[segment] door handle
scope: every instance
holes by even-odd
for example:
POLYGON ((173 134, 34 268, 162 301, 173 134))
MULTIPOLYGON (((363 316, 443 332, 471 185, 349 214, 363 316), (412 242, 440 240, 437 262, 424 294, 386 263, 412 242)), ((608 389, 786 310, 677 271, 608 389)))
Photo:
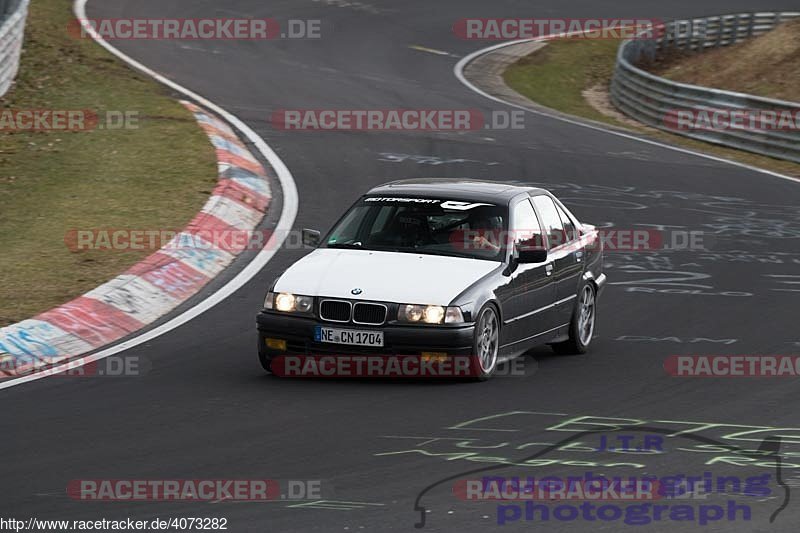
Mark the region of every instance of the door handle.
POLYGON ((547 276, 551 276, 553 271, 553 264, 551 263, 549 263, 545 265, 545 269, 546 273, 547 276))

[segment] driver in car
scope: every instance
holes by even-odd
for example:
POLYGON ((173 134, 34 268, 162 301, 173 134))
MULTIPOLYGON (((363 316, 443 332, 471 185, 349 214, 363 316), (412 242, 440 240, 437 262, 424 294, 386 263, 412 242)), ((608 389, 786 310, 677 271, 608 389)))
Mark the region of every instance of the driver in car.
POLYGON ((501 248, 500 241, 502 234, 502 223, 499 217, 487 216, 478 214, 471 218, 469 223, 472 236, 471 244, 474 249, 490 251, 494 253, 498 252, 501 248))

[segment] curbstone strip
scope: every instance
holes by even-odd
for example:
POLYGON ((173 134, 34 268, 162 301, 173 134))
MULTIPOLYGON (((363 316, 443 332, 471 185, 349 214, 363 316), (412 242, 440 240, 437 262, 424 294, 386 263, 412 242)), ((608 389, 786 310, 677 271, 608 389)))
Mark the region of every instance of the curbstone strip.
POLYGON ((224 249, 202 239, 203 232, 225 230, 249 231, 256 228, 269 208, 272 197, 269 180, 276 179, 271 168, 267 170, 245 146, 226 123, 193 103, 181 101, 193 114, 216 150, 219 181, 205 205, 189 224, 166 245, 112 280, 71 301, 26 320, 0 329, 0 377, 18 377, 72 359, 115 342, 157 320, 197 293, 232 262, 241 251, 241 247, 224 249))

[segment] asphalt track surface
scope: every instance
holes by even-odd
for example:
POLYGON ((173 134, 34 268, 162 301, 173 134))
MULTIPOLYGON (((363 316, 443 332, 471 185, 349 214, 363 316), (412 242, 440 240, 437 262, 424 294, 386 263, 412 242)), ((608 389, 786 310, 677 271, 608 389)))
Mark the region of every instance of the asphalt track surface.
MULTIPOLYGON (((800 258, 800 186, 795 182, 531 114, 525 115, 525 129, 448 133, 420 132, 282 132, 269 125, 270 112, 279 108, 398 108, 508 110, 468 90, 452 73, 457 59, 492 43, 458 40, 451 31, 452 22, 463 17, 687 17, 767 8, 757 1, 647 2, 386 1, 202 1, 108 0, 89 2, 89 17, 264 17, 324 20, 322 40, 194 42, 126 41, 113 43, 127 54, 239 116, 263 137, 293 171, 301 202, 295 227, 327 228, 362 191, 383 181, 416 176, 466 177, 547 185, 584 221, 626 229, 667 225, 703 232, 709 252, 609 253, 607 259, 610 284, 601 301, 598 335, 589 355, 557 358, 545 347, 526 356, 526 376, 495 379, 486 383, 282 380, 263 375, 256 360, 254 318, 269 283, 305 251, 283 250, 243 289, 190 323, 124 354, 149 361, 148 374, 137 378, 45 379, 2 391, 0 515, 19 518, 103 519, 206 516, 227 518, 231 531, 412 531, 420 516, 413 507, 425 487, 478 468, 498 465, 490 458, 525 459, 545 448, 529 443, 554 442, 597 427, 563 422, 581 416, 627 418, 675 431, 697 428, 697 422, 746 426, 708 426, 695 434, 755 450, 767 434, 783 435, 781 452, 797 452, 799 430, 753 429, 799 427, 795 406, 800 398, 796 379, 682 379, 666 376, 661 363, 670 354, 797 354, 799 347, 796 283, 800 258), (89 478, 182 479, 321 479, 324 499, 342 502, 328 508, 283 501, 260 503, 75 502, 64 493, 69 480, 89 478), (409 48, 416 45, 447 52, 445 56, 409 48), (436 156, 440 165, 409 156, 436 156)), ((607 464, 624 461, 647 464, 632 473, 682 474, 777 475, 770 459, 706 462, 727 453, 712 453, 688 436, 667 437, 664 453, 650 456, 562 450, 541 456, 560 461, 544 468, 496 468, 491 475, 565 475, 631 473, 632 469, 607 464)), ((568 521, 497 523, 497 505, 457 501, 448 480, 421 497, 429 531, 480 531, 494 529, 625 530, 621 522, 568 521)), ((800 516, 800 505, 793 502, 770 523, 785 494, 774 483, 771 497, 753 499, 752 521, 720 521, 705 530, 748 531, 793 531, 800 516)), ((782 477, 789 486, 800 479, 800 460, 785 456, 782 477)), ((696 522, 657 522, 644 530, 700 529, 696 522)), ((797 8, 796 2, 771 3, 769 10, 797 8)), ((578 441, 597 445, 594 435, 581 435, 578 441)))

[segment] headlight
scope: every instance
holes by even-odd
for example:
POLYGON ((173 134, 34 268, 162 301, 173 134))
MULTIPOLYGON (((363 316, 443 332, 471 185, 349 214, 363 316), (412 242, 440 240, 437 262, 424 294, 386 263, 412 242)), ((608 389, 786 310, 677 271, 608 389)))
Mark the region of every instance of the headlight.
POLYGON ((446 323, 458 323, 463 322, 463 315, 459 307, 446 307, 434 305, 403 304, 399 306, 398 315, 398 320, 402 322, 415 323, 439 324, 446 323))
POLYGON ((278 311, 289 313, 300 313, 307 314, 311 312, 313 308, 313 297, 307 296, 295 295, 291 293, 279 293, 269 292, 266 297, 264 305, 265 309, 274 309, 278 311))

